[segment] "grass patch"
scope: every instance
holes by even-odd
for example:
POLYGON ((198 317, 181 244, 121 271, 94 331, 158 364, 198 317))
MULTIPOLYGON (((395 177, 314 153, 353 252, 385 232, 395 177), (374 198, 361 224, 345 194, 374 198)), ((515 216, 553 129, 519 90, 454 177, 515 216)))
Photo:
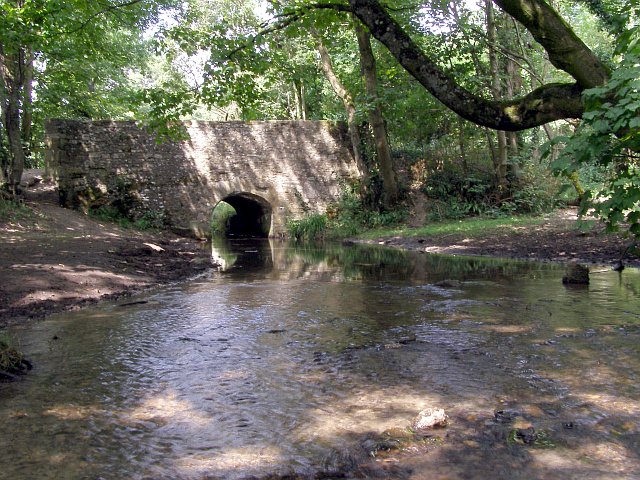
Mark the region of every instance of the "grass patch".
POLYGON ((314 214, 299 220, 293 220, 289 222, 287 226, 289 234, 295 241, 313 241, 322 240, 325 236, 327 232, 327 228, 328 220, 326 215, 314 214))
POLYGON ((0 198, 0 222, 5 222, 9 223, 18 221, 36 218, 34 212, 24 204, 11 200, 0 198))
POLYGON ((512 233, 517 228, 539 225, 546 221, 545 217, 519 216, 511 216, 513 217, 491 218, 487 218, 477 217, 460 220, 450 220, 432 223, 421 227, 413 228, 404 226, 395 228, 382 228, 369 230, 357 236, 358 238, 367 239, 374 239, 382 237, 390 237, 394 236, 407 237, 413 237, 426 236, 433 237, 457 234, 463 235, 469 237, 479 237, 488 233, 494 234, 501 231, 512 233))
POLYGON ((111 206, 103 206, 98 208, 89 210, 89 216, 95 220, 107 222, 116 224, 121 227, 127 229, 134 229, 142 231, 157 231, 163 229, 165 221, 163 212, 151 211, 145 212, 143 216, 136 220, 132 220, 123 214, 118 208, 111 206))
POLYGON ((0 379, 13 379, 15 375, 31 369, 31 364, 25 358, 22 352, 15 348, 10 338, 5 333, 0 333, 0 379))

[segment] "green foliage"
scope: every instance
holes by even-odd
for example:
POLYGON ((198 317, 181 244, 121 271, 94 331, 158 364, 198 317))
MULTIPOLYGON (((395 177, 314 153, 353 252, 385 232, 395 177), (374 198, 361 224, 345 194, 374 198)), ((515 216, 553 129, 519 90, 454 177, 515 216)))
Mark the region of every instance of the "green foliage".
POLYGON ((318 214, 312 214, 300 220, 288 222, 287 229, 288 227, 289 236, 296 241, 315 241, 324 239, 326 235, 328 220, 326 215, 318 214))
POLYGON ((329 228, 331 237, 345 237, 354 235, 365 229, 375 228, 400 224, 408 217, 408 210, 402 205, 398 205, 390 210, 381 210, 371 206, 369 201, 360 196, 357 185, 353 185, 349 186, 345 185, 339 201, 330 210, 330 219, 329 228))
POLYGON ((5 199, 0 196, 0 222, 13 222, 26 219, 30 219, 34 216, 33 211, 20 202, 5 199))
POLYGON ((18 373, 26 368, 24 354, 16 349, 8 335, 0 332, 0 372, 6 372, 12 374, 18 373))
POLYGON ((93 218, 98 220, 116 224, 123 228, 128 228, 145 231, 152 230, 160 230, 165 227, 165 216, 163 212, 157 211, 146 211, 141 217, 134 220, 129 216, 124 214, 117 208, 111 205, 108 205, 95 208, 89 210, 89 215, 93 218))
POLYGON ((345 185, 340 198, 338 202, 330 207, 325 215, 315 214, 310 215, 301 220, 289 222, 288 229, 290 237, 299 240, 309 241, 330 238, 342 238, 352 236, 368 229, 386 227, 400 224, 408 218, 408 211, 405 206, 400 205, 391 210, 380 210, 372 208, 367 201, 362 199, 358 191, 359 187, 355 185, 345 185))
POLYGON ((398 236, 409 237, 423 236, 427 237, 448 236, 456 234, 465 235, 465 237, 477 237, 488 233, 491 234, 502 231, 513 234, 514 229, 520 229, 524 227, 539 225, 546 220, 542 217, 514 216, 504 216, 506 217, 494 218, 476 217, 457 220, 452 219, 431 223, 419 228, 410 228, 406 227, 394 228, 383 228, 371 230, 357 235, 361 238, 365 238, 374 239, 382 237, 398 236))
MULTIPOLYGON (((142 72, 150 55, 147 41, 143 38, 145 29, 158 19, 158 11, 174 4, 174 0, 142 0, 133 2, 73 0, 40 0, 36 1, 0 1, 0 46, 9 70, 0 78, 0 90, 17 92, 20 97, 20 117, 27 168, 41 166, 43 159, 44 120, 48 118, 130 118, 134 115, 132 102, 133 94, 137 87, 133 78, 142 72), (33 61, 28 60, 33 54, 33 61)), ((11 161, 0 159, 3 165, 11 165, 11 161)), ((5 137, 7 128, 1 128, 0 133, 5 137)))
POLYGON ((213 237, 220 237, 225 235, 228 230, 230 220, 237 212, 231 205, 221 200, 216 206, 212 214, 211 231, 213 237))
POLYGON ((97 219, 117 224, 125 228, 134 228, 140 230, 153 230, 162 229, 165 225, 165 215, 163 211, 147 210, 139 214, 141 203, 133 181, 129 179, 117 176, 109 187, 107 195, 109 202, 108 204, 89 209, 89 214, 93 217, 97 219))
POLYGON ((118 208, 108 205, 97 207, 89 210, 89 216, 98 220, 117 224, 122 227, 126 228, 131 226, 132 222, 128 217, 123 215, 118 208))
POLYGON ((166 225, 166 217, 164 212, 154 210, 150 210, 145 212, 140 218, 136 219, 133 223, 133 228, 140 230, 158 230, 163 229, 166 225))
POLYGON ((457 219, 481 215, 497 217, 516 214, 536 214, 550 211, 557 203, 554 190, 548 182, 540 181, 546 175, 542 171, 524 171, 506 187, 497 186, 492 175, 478 171, 466 175, 454 166, 449 166, 428 175, 421 190, 434 202, 430 216, 430 220, 457 219))
POLYGON ((573 136, 556 139, 556 143, 564 143, 565 147, 560 156, 552 165, 556 173, 569 177, 585 167, 597 170, 605 174, 600 183, 591 186, 582 199, 581 209, 582 215, 592 208, 596 215, 603 219, 610 230, 617 231, 622 223, 627 223, 629 232, 636 236, 640 236, 640 27, 634 27, 620 36, 618 49, 619 65, 613 72, 608 85, 584 91, 584 100, 586 109, 581 126, 573 136))

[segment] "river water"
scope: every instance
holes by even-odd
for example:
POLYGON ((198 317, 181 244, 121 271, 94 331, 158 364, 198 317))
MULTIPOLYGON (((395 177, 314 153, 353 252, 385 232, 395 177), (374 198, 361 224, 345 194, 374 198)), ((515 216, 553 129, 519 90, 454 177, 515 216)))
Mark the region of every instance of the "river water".
POLYGON ((36 367, 22 381, 0 385, 0 479, 232 479, 319 478, 497 479, 640 479, 640 272, 631 268, 619 273, 592 268, 591 286, 567 288, 561 284, 562 268, 549 264, 428 255, 368 247, 289 248, 284 244, 265 241, 215 245, 214 255, 225 267, 219 272, 120 302, 51 317, 46 320, 11 332, 36 367), (415 416, 425 408, 443 408, 449 416, 448 425, 417 437, 408 429, 415 416))

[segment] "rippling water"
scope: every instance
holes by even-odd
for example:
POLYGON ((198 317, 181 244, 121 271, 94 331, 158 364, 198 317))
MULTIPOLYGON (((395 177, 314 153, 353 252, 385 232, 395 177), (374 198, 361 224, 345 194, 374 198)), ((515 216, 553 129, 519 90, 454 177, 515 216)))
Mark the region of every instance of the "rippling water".
POLYGON ((225 270, 183 285, 166 288, 131 301, 61 315, 13 332, 36 367, 22 382, 0 385, 0 479, 236 478, 355 478, 612 478, 640 478, 640 337, 640 271, 594 272, 590 287, 566 288, 561 283, 562 269, 546 264, 423 255, 372 248, 288 248, 282 244, 236 242, 233 246, 217 245, 213 255, 224 261, 225 270), (450 425, 421 440, 411 436, 407 429, 418 411, 430 407, 445 408, 450 425), (519 433, 535 432, 526 444, 519 433))

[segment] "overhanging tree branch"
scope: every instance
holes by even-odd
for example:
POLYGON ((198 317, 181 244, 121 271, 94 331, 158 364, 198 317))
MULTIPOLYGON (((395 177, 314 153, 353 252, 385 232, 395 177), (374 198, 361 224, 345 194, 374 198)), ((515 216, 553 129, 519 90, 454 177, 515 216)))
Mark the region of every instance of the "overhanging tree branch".
MULTIPOLYGON (((385 45, 402 66, 431 93, 446 106, 464 118, 474 123, 494 129, 510 131, 523 130, 564 118, 580 118, 584 110, 581 98, 583 88, 578 84, 548 84, 539 88, 522 98, 505 101, 491 101, 476 95, 458 85, 457 82, 443 72, 436 62, 430 59, 404 30, 385 10, 377 0, 350 0, 351 9, 361 22, 367 26, 375 38, 385 45)), ((511 3, 505 1, 495 3, 511 3)))

